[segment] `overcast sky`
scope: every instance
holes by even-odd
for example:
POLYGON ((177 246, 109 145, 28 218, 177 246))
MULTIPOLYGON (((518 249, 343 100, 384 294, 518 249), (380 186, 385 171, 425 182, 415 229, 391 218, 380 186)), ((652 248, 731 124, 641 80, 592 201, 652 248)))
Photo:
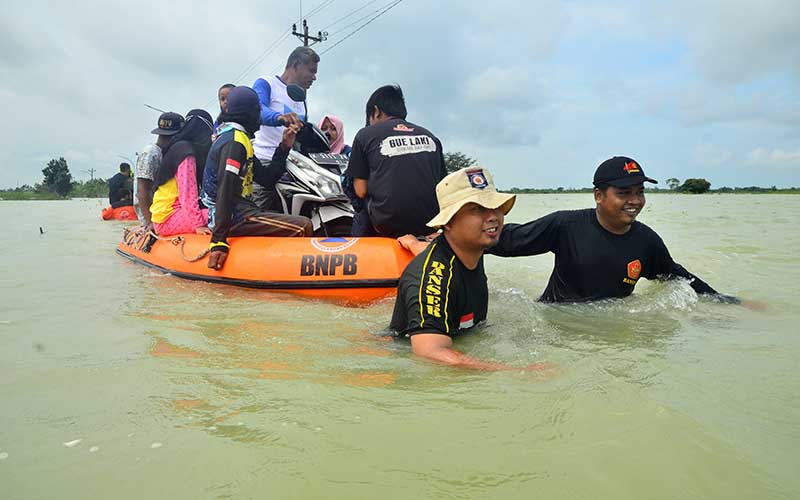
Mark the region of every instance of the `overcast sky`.
MULTIPOLYGON (((308 19, 313 31, 326 28, 331 37, 316 48, 322 54, 317 81, 308 94, 312 120, 330 112, 344 119, 347 143, 363 124, 365 99, 381 84, 399 83, 406 94, 410 120, 428 128, 441 139, 446 151, 462 151, 492 170, 500 187, 589 187, 594 169, 602 160, 615 155, 632 156, 655 179, 705 177, 713 186, 800 186, 800 0, 672 0, 663 2, 406 0, 344 41, 344 37, 366 21, 347 26, 390 0, 305 0, 301 6, 306 13, 324 6, 308 19), (367 4, 366 8, 335 24, 338 19, 367 4)), ((0 126, 0 188, 42 181, 41 170, 51 158, 65 156, 75 178, 89 179, 89 168, 105 179, 115 173, 122 156, 131 158, 150 141, 159 114, 143 104, 183 113, 198 106, 217 114, 216 89, 227 81, 249 86, 260 76, 279 73, 297 40, 289 36, 261 58, 300 15, 300 1, 238 0, 234 2, 189 0, 119 2, 86 0, 79 3, 29 0, 4 10, 0 22, 0 101, 7 110, 0 126)))

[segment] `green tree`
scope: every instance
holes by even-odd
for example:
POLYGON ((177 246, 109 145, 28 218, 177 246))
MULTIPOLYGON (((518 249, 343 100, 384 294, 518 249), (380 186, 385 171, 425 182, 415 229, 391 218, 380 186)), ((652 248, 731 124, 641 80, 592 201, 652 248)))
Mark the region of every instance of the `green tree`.
POLYGON ((44 177, 43 188, 60 196, 63 197, 69 193, 72 186, 72 176, 69 170, 66 160, 61 156, 58 160, 54 159, 49 161, 47 167, 42 170, 44 177))
POLYGON ((692 178, 684 180, 684 183, 677 189, 681 192, 697 194, 708 192, 710 189, 711 183, 705 179, 701 178, 692 178))
POLYGON ((680 186, 680 182, 679 179, 675 178, 670 178, 666 180, 667 187, 671 190, 675 190, 680 186))
POLYGON ((473 166, 477 164, 476 160, 467 156, 460 152, 449 152, 444 154, 444 159, 447 172, 451 173, 461 169, 473 166))
POLYGON ((101 178, 95 178, 91 180, 81 181, 76 181, 72 183, 72 187, 69 194, 73 197, 88 198, 103 198, 107 196, 109 191, 107 181, 101 178))

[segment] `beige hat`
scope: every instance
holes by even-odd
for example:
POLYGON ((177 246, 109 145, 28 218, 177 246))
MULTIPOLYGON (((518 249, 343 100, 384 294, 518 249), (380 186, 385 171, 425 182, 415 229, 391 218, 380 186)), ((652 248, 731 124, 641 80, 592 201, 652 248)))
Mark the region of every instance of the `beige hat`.
POLYGON ((508 213, 514 205, 515 195, 498 193, 495 188, 491 173, 485 168, 476 166, 461 169, 448 175, 439 182, 436 187, 437 198, 440 208, 440 213, 427 223, 427 226, 435 228, 443 226, 449 222, 459 209, 468 203, 473 202, 483 207, 491 209, 502 208, 504 214, 508 213))

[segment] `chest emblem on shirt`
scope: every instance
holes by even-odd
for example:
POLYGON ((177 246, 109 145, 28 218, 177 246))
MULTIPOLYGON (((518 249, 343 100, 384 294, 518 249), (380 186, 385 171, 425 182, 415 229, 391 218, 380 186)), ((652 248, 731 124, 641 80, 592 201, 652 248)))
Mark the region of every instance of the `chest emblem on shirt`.
POLYGON ((641 261, 637 259, 632 261, 627 264, 627 272, 628 276, 625 282, 629 284, 635 284, 641 274, 642 268, 641 261))

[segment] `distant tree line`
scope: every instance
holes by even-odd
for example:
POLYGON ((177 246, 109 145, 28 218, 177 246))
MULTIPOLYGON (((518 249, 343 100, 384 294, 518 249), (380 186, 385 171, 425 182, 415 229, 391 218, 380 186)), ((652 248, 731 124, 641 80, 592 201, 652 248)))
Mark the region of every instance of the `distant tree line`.
POLYGON ((96 178, 86 181, 74 180, 71 174, 66 160, 62 157, 50 160, 42 171, 43 181, 32 186, 26 184, 12 189, 0 190, 3 199, 9 200, 16 199, 60 199, 70 196, 74 197, 101 198, 108 196, 108 185, 106 180, 102 178, 96 178))
MULTIPOLYGON (((666 180, 666 188, 651 187, 648 185, 646 191, 650 193, 666 193, 673 192, 691 194, 714 193, 767 193, 800 194, 800 188, 796 187, 788 188, 778 188, 775 186, 768 188, 753 186, 747 187, 723 187, 716 189, 711 189, 711 183, 707 180, 703 178, 688 178, 682 184, 678 178, 670 178, 666 180)), ((502 192, 520 194, 548 194, 571 193, 592 193, 594 188, 566 188, 562 187, 552 188, 526 188, 513 187, 502 192)))

